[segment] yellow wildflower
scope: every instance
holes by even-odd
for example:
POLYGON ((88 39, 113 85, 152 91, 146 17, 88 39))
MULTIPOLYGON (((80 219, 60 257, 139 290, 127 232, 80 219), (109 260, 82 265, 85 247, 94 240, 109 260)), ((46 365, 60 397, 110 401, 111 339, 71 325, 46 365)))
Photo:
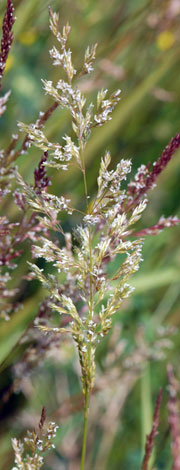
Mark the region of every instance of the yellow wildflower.
POLYGON ((35 42, 37 38, 37 34, 35 30, 36 29, 32 29, 29 31, 25 32, 25 31, 20 34, 19 37, 19 42, 24 45, 26 46, 30 46, 31 45, 35 42))
POLYGON ((157 36, 157 41, 156 39, 157 47, 161 50, 167 50, 171 48, 175 41, 175 37, 173 33, 171 31, 165 30, 167 31, 164 31, 157 36))

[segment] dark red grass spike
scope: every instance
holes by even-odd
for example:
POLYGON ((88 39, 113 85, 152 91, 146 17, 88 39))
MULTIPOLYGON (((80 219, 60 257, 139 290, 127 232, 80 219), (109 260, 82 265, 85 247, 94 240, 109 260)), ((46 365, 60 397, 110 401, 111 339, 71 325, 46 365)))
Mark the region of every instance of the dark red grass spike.
POLYGON ((50 181, 46 174, 46 170, 44 164, 46 161, 48 157, 48 152, 46 151, 40 161, 37 169, 35 169, 34 174, 35 185, 33 186, 39 191, 37 192, 41 192, 41 190, 47 188, 48 185, 49 187, 50 181))
MULTIPOLYGON (((145 174, 145 171, 141 176, 141 172, 138 176, 139 181, 136 180, 136 178, 131 182, 128 187, 128 191, 131 196, 131 198, 127 204, 126 208, 126 212, 130 211, 132 208, 137 207, 142 196, 146 194, 148 190, 153 188, 159 175, 165 168, 173 156, 176 151, 180 146, 180 132, 175 137, 171 139, 168 145, 166 146, 158 160, 153 164, 153 169, 145 174), (141 183, 140 189, 138 186, 138 183, 141 183)), ((149 164, 144 168, 149 170, 149 164)))
POLYGON ((143 237, 147 235, 157 235, 163 230, 166 228, 172 227, 177 225, 180 223, 180 219, 179 219, 175 216, 171 216, 167 218, 161 217, 157 224, 156 224, 152 226, 141 230, 137 232, 133 233, 133 236, 143 237))
POLYGON ((166 146, 158 160, 153 164, 153 168, 151 172, 147 175, 145 186, 145 187, 140 189, 139 194, 139 196, 143 195, 147 190, 151 189, 156 181, 156 180, 159 175, 164 169, 176 151, 180 146, 180 133, 178 133, 174 138, 173 137, 167 146, 166 146))
POLYGON ((154 163, 153 168, 149 175, 147 176, 146 183, 146 190, 150 189, 152 187, 160 173, 162 172, 168 163, 171 159, 175 152, 180 146, 180 133, 179 133, 173 138, 172 138, 168 145, 165 148, 162 153, 162 154, 158 160, 154 163))
MULTIPOLYGON (((15 21, 14 12, 14 8, 12 0, 8 0, 7 3, 6 10, 3 21, 2 30, 1 50, 0 53, 0 81, 1 81, 4 71, 6 63, 6 62, 13 39, 12 27, 15 21)), ((1 85, 0 83, 0 87, 1 89, 1 85)))
MULTIPOLYGON (((136 190, 136 182, 134 179, 133 186, 132 188, 130 183, 129 192, 132 196, 134 196, 132 201, 127 205, 126 209, 129 210, 133 207, 135 206, 136 207, 139 202, 141 198, 149 189, 153 188, 154 185, 159 175, 165 168, 178 148, 180 147, 180 133, 178 133, 175 137, 171 139, 168 145, 166 146, 158 160, 154 162, 152 171, 148 172, 147 175, 143 175, 143 180, 141 181, 142 185, 140 189, 138 187, 136 190)), ((149 166, 150 165, 147 165, 147 170, 149 166)))
POLYGON ((173 367, 169 364, 167 368, 168 378, 169 384, 168 388, 169 394, 168 408, 169 412, 169 416, 168 420, 169 422, 172 441, 172 450, 173 464, 172 469, 175 470, 180 470, 180 432, 179 413, 179 409, 178 405, 177 394, 179 390, 179 385, 174 375, 173 367))
POLYGON ((39 426, 40 431, 42 431, 46 418, 46 408, 44 407, 43 406, 40 419, 39 426))
POLYGON ((159 421, 159 417, 160 409, 162 398, 162 389, 160 389, 160 391, 157 397, 156 402, 153 418, 152 430, 151 431, 149 435, 147 435, 146 440, 145 449, 145 453, 144 458, 142 464, 142 470, 148 470, 148 465, 152 452, 155 442, 154 443, 155 438, 158 433, 159 421))

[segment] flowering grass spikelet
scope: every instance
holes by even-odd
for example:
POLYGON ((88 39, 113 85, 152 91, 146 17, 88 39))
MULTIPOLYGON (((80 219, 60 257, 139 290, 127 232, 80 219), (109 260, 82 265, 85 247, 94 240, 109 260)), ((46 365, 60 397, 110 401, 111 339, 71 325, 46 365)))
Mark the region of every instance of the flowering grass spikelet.
POLYGON ((54 422, 49 422, 48 426, 46 430, 44 430, 44 427, 46 416, 45 408, 43 407, 39 424, 37 431, 28 431, 26 437, 24 437, 23 442, 14 438, 12 440, 12 444, 15 455, 15 465, 11 470, 40 470, 44 464, 44 458, 43 454, 52 448, 54 448, 53 440, 56 434, 58 427, 54 422))

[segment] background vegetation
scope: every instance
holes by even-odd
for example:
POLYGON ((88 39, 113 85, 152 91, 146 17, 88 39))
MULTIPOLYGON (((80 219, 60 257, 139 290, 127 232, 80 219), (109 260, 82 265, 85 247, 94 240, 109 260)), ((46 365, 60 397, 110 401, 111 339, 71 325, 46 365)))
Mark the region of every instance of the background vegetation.
MULTIPOLYGON (((122 157, 133 158, 133 172, 142 163, 154 162, 172 136, 179 132, 180 76, 179 51, 179 34, 180 4, 178 0, 149 1, 129 0, 65 0, 15 0, 15 5, 17 20, 14 26, 14 40, 3 81, 3 91, 12 91, 7 110, 1 121, 0 135, 2 148, 8 146, 12 133, 17 132, 16 121, 34 122, 40 110, 44 110, 51 101, 45 97, 41 85, 41 77, 57 81, 59 68, 53 68, 48 53, 53 43, 48 27, 48 4, 59 13, 62 26, 68 20, 72 27, 70 43, 77 65, 81 63, 85 48, 90 44, 98 43, 96 66, 93 75, 82 82, 82 89, 89 93, 88 100, 92 100, 97 89, 108 87, 110 91, 121 88, 122 98, 114 113, 113 120, 105 126, 94 131, 86 152, 86 163, 88 167, 88 183, 91 193, 95 190, 98 164, 100 158, 106 148, 110 149, 114 164, 122 157)), ((167 361, 172 363, 180 377, 179 362, 180 337, 178 333, 180 320, 179 274, 180 269, 179 227, 163 231, 157 238, 149 237, 145 242, 143 255, 144 261, 133 282, 136 289, 135 294, 124 304, 120 315, 115 315, 113 331, 103 342, 97 353, 98 366, 95 391, 92 398, 89 431, 87 469, 140 469, 145 438, 151 427, 152 409, 160 385, 163 389, 163 401, 161 413, 161 432, 157 440, 156 469, 171 468, 170 444, 166 412, 167 390, 167 361), (161 336, 169 325, 167 339, 161 336)), ((19 281, 27 271, 26 260, 30 258, 28 244, 20 258, 14 276, 13 287, 20 287, 19 300, 23 301, 23 308, 13 314, 10 322, 0 321, 0 368, 1 372, 0 389, 0 461, 2 470, 10 469, 12 465, 11 436, 19 436, 38 422, 42 406, 46 406, 48 415, 60 425, 57 435, 56 449, 47 458, 46 470, 75 470, 79 468, 82 416, 81 412, 82 402, 76 353, 71 342, 63 339, 59 349, 51 348, 50 354, 32 357, 32 366, 28 374, 22 373, 20 385, 14 389, 14 366, 21 360, 30 341, 28 336, 23 345, 18 342, 36 315, 39 303, 44 295, 38 282, 19 281)), ((180 173, 180 152, 178 152, 159 179, 157 187, 152 194, 140 228, 154 224, 161 215, 180 215, 179 181, 180 173)), ((80 205, 84 192, 78 173, 74 171, 61 179, 57 176, 52 179, 57 195, 67 193, 80 205)), ((46 125, 48 138, 58 141, 69 129, 69 115, 58 108, 46 125)), ((28 154, 19 158, 18 165, 25 180, 32 182, 33 171, 39 161, 41 153, 33 147, 28 154)), ((9 196, 3 209, 14 221, 20 216, 9 196)), ((3 16, 6 2, 2 0, 0 9, 1 21, 3 16)), ((68 221, 64 219, 64 225, 69 231, 68 221)), ((72 218, 74 226, 79 220, 72 218)), ((31 344, 36 342, 32 337, 31 344)))

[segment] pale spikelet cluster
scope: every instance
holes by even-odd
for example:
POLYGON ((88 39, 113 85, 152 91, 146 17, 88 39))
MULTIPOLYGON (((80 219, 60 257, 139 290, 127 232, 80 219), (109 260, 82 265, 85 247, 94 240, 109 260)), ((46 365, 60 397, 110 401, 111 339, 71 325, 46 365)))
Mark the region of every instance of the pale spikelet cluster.
POLYGON ((118 90, 112 94, 110 96, 108 99, 105 99, 107 94, 108 90, 102 90, 98 93, 97 100, 97 112, 94 117, 94 122, 95 120, 96 125, 101 126, 106 122, 112 119, 111 114, 114 108, 118 102, 119 100, 120 90, 118 90))
POLYGON ((85 52, 84 61, 83 69, 82 70, 82 74, 86 74, 92 72, 93 70, 93 62, 95 59, 96 55, 97 43, 96 44, 91 47, 91 48, 88 46, 85 52))
POLYGON ((0 118, 5 111, 6 109, 6 104, 10 95, 10 91, 8 92, 4 95, 4 96, 0 98, 0 118))
POLYGON ((60 33, 59 28, 59 16, 56 12, 54 13, 49 7, 50 19, 50 28, 56 38, 60 44, 61 52, 61 54, 55 47, 55 45, 53 48, 50 52, 51 57, 54 59, 53 65, 60 65, 65 71, 67 75, 69 83, 70 82, 71 82, 73 77, 76 73, 76 71, 72 63, 71 56, 71 50, 66 48, 66 45, 68 37, 70 32, 70 28, 69 24, 66 24, 63 28, 62 34, 60 33))
MULTIPOLYGON (((60 44, 61 50, 61 54, 55 47, 50 51, 50 55, 53 59, 53 64, 63 67, 66 76, 66 80, 60 79, 55 86, 51 81, 43 80, 44 89, 46 94, 50 95, 62 108, 68 108, 71 113, 72 119, 72 128, 75 134, 75 141, 72 141, 71 137, 66 135, 62 138, 66 141, 64 146, 57 143, 53 143, 49 142, 44 133, 39 127, 37 121, 35 124, 27 125, 19 123, 20 130, 25 131, 28 135, 29 142, 40 148, 44 151, 49 151, 52 158, 47 161, 45 165, 58 169, 67 170, 69 165, 74 160, 82 172, 83 170, 82 152, 84 149, 92 128, 101 125, 110 119, 112 111, 119 100, 119 90, 106 100, 107 90, 102 90, 98 93, 96 111, 93 112, 95 106, 91 103, 85 110, 86 99, 77 87, 72 85, 72 81, 76 71, 72 63, 71 56, 71 52, 67 47, 67 41, 70 30, 69 24, 65 26, 61 35, 58 28, 58 15, 50 10, 50 27, 57 40, 60 44)), ((95 58, 97 44, 86 51, 82 68, 77 75, 81 76, 93 70, 92 64, 95 58)))
POLYGON ((45 409, 43 408, 39 425, 39 431, 28 431, 26 437, 21 441, 14 438, 12 440, 12 445, 14 450, 15 456, 15 466, 13 466, 12 470, 40 470, 44 464, 44 458, 43 454, 47 451, 54 447, 53 440, 55 438, 58 427, 54 422, 49 422, 47 429, 44 432, 43 430, 45 418, 45 409))
MULTIPOLYGON (((111 158, 108 152, 101 158, 97 186, 97 193, 92 200, 88 193, 84 150, 93 127, 100 126, 110 120, 113 109, 119 101, 119 90, 108 97, 108 90, 101 90, 97 95, 96 104, 86 105, 86 99, 77 86, 77 79, 83 75, 92 71, 95 57, 96 45, 86 50, 84 62, 80 71, 76 72, 72 62, 71 51, 66 47, 70 28, 67 24, 60 33, 58 23, 58 15, 50 10, 50 27, 60 46, 60 52, 54 46, 50 52, 54 65, 62 67, 66 79, 60 79, 55 86, 51 81, 43 81, 45 92, 51 96, 60 107, 69 109, 72 120, 72 137, 67 135, 63 137, 64 143, 51 143, 46 137, 38 122, 28 125, 20 123, 19 128, 27 133, 28 142, 43 150, 46 157, 40 164, 39 172, 43 174, 43 167, 53 167, 56 171, 65 170, 72 164, 79 168, 84 182, 85 198, 83 210, 79 212, 64 195, 56 196, 47 192, 47 184, 38 191, 36 187, 29 186, 16 171, 16 177, 21 188, 21 192, 31 210, 35 213, 42 227, 54 233, 52 238, 41 234, 32 247, 32 254, 35 259, 42 258, 51 264, 52 274, 47 274, 35 264, 30 264, 32 273, 44 286, 48 295, 46 301, 49 309, 68 319, 64 326, 60 320, 57 326, 38 323, 37 327, 47 334, 70 334, 77 345, 82 373, 83 393, 88 394, 94 386, 95 366, 95 355, 97 344, 108 332, 111 327, 113 315, 118 312, 124 299, 128 298, 133 290, 129 282, 132 275, 137 271, 142 260, 142 238, 132 239, 135 224, 139 221, 147 204, 144 189, 148 172, 147 167, 141 167, 134 179, 125 189, 125 184, 131 170, 131 161, 122 159, 115 169, 111 169, 111 158), (64 210, 69 216, 77 210, 82 216, 80 225, 75 228, 73 237, 62 229, 61 214, 64 210), (108 266, 117 256, 120 261, 114 272, 109 274, 108 266), (64 243, 60 244, 56 233, 60 231, 64 238, 64 243)), ((161 225, 167 226, 168 221, 161 220, 161 225)), ((175 218, 169 225, 176 224, 175 218)))

